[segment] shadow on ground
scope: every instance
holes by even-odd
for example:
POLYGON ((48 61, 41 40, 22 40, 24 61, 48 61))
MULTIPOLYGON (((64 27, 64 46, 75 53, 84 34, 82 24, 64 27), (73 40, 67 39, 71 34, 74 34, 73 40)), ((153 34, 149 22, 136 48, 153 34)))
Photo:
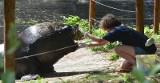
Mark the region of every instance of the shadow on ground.
POLYGON ((49 73, 43 77, 45 78, 58 77, 70 76, 82 74, 93 74, 91 73, 97 74, 102 72, 100 71, 81 71, 77 72, 57 72, 49 73))

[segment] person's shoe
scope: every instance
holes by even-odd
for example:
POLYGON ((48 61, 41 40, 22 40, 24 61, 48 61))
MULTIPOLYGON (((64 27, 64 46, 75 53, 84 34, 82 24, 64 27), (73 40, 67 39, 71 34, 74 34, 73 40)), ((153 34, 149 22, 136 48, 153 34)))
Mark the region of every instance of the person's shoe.
POLYGON ((145 45, 146 47, 150 46, 155 42, 154 38, 150 38, 146 41, 145 45))

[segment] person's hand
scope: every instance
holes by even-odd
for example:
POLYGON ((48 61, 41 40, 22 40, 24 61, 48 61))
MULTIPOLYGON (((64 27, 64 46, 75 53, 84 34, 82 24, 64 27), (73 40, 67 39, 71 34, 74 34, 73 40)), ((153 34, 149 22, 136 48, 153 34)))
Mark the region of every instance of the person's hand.
POLYGON ((146 47, 151 46, 154 42, 155 41, 154 38, 150 38, 146 41, 145 45, 146 47))
POLYGON ((85 37, 88 32, 83 30, 84 29, 78 28, 79 32, 80 31, 85 37))
POLYGON ((79 48, 82 48, 87 47, 87 44, 85 43, 80 43, 78 44, 79 48))

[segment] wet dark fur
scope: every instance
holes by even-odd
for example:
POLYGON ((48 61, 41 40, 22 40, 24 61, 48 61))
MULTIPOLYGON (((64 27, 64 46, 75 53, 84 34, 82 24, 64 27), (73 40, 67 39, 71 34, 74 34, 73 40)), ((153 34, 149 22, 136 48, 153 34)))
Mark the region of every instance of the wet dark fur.
POLYGON ((19 34, 18 39, 20 40, 21 44, 17 51, 16 52, 16 58, 33 55, 34 54, 36 54, 50 51, 55 50, 55 51, 51 52, 37 56, 27 58, 15 61, 16 69, 16 77, 19 78, 24 75, 31 74, 38 74, 42 75, 46 73, 53 72, 54 72, 54 70, 53 65, 61 58, 65 55, 76 50, 78 47, 76 43, 74 42, 75 30, 76 32, 75 28, 69 25, 65 25, 57 23, 41 23, 27 28, 19 34), (66 49, 56 51, 57 49, 60 49, 65 47, 68 46, 74 46, 66 49))

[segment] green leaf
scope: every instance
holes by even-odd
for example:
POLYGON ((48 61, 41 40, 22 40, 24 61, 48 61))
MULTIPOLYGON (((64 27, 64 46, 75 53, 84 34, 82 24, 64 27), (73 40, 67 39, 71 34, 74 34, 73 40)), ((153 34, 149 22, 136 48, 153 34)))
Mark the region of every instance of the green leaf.
POLYGON ((151 70, 149 74, 150 75, 155 75, 156 73, 156 72, 160 71, 160 64, 158 64, 154 66, 151 70))
POLYGON ((143 70, 137 69, 139 68, 134 67, 133 72, 132 72, 134 77, 141 83, 145 82, 144 81, 145 79, 146 81, 145 76, 143 72, 143 70))
POLYGON ((2 77, 2 82, 5 83, 14 83, 15 79, 15 74, 12 72, 7 70, 2 77))

